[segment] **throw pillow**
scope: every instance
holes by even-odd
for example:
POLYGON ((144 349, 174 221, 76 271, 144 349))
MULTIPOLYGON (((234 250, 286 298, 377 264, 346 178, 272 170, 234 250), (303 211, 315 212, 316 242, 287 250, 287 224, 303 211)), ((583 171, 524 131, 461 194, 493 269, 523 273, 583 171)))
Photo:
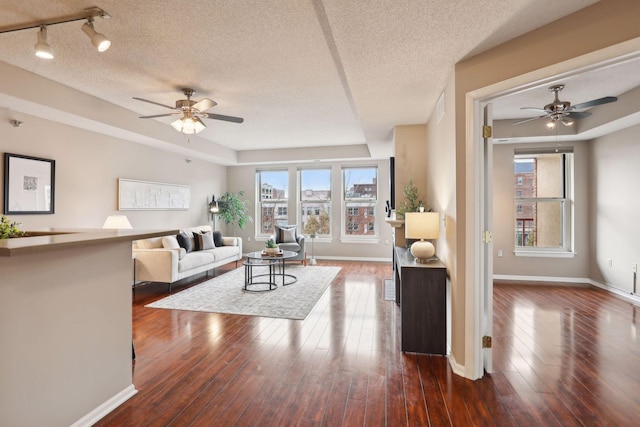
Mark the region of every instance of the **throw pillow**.
POLYGON ((191 252, 193 249, 190 238, 185 232, 180 232, 176 237, 180 247, 184 248, 187 253, 191 252))
POLYGON ((213 234, 213 238, 214 244, 216 247, 220 247, 223 246, 223 242, 222 235, 220 231, 214 231, 213 234))
POLYGON ((194 237, 196 244, 196 248, 195 250, 199 251, 204 250, 216 248, 215 247, 212 233, 194 233, 194 237))
POLYGON ((280 242, 278 243, 295 243, 296 241, 296 230, 295 228, 291 228, 287 229, 286 228, 282 228, 281 230, 280 228, 280 242))
POLYGON ((163 248, 168 249, 179 249, 180 245, 178 241, 176 236, 166 236, 162 238, 162 242, 163 248))

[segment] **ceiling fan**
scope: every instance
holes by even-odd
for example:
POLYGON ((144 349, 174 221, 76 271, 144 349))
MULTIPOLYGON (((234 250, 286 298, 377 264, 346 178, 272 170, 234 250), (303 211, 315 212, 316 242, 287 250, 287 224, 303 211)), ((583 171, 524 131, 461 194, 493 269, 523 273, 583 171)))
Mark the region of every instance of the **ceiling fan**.
POLYGON ((133 97, 133 99, 161 106, 175 111, 171 113, 143 116, 139 117, 144 119, 178 115, 183 115, 171 124, 173 127, 180 132, 187 134, 196 134, 207 128, 202 119, 207 118, 237 123, 243 123, 243 118, 204 112, 218 104, 215 101, 205 98, 197 102, 191 99, 195 92, 192 88, 183 88, 182 91, 187 99, 177 100, 174 107, 137 97, 133 97))
POLYGON ((559 100, 559 92, 563 90, 564 86, 562 83, 548 88, 549 91, 553 93, 555 97, 552 103, 545 105, 544 108, 528 107, 523 107, 520 109, 538 111, 545 114, 537 117, 529 118, 511 124, 516 125, 542 118, 550 118, 551 120, 549 127, 554 127, 555 123, 559 121, 566 126, 570 126, 574 123, 574 119, 580 119, 591 115, 591 112, 577 111, 617 101, 617 97, 609 96, 589 101, 572 106, 570 102, 559 100))

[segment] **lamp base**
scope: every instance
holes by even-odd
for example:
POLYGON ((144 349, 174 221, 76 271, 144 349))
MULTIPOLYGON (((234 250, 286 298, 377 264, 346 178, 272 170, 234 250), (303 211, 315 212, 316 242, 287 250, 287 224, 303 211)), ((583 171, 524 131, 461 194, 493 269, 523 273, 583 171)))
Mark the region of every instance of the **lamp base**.
POLYGON ((429 259, 433 257, 435 253, 435 248, 431 242, 421 240, 414 242, 411 246, 410 251, 412 255, 416 258, 416 262, 425 264, 428 263, 429 259))

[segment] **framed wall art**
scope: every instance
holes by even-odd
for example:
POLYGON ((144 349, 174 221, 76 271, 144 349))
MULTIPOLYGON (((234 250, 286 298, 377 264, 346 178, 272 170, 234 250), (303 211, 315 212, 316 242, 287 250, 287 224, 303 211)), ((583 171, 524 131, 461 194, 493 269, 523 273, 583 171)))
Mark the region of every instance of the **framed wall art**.
POLYGON ((184 185, 151 182, 120 178, 118 181, 118 210, 188 210, 190 201, 190 186, 184 185))
POLYGON ((54 214, 55 186, 55 160, 8 153, 4 153, 4 215, 19 214, 54 214))

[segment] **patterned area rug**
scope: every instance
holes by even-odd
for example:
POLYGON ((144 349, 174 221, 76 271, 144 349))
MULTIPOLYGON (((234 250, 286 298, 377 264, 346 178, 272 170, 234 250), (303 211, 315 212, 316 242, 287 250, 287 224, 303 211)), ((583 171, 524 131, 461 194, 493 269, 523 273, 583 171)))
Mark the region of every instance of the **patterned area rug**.
POLYGON ((320 266, 286 266, 286 273, 297 277, 297 282, 287 286, 279 286, 275 290, 267 292, 244 292, 244 268, 238 268, 222 275, 148 305, 145 307, 234 314, 301 320, 305 319, 341 269, 340 267, 320 266))

